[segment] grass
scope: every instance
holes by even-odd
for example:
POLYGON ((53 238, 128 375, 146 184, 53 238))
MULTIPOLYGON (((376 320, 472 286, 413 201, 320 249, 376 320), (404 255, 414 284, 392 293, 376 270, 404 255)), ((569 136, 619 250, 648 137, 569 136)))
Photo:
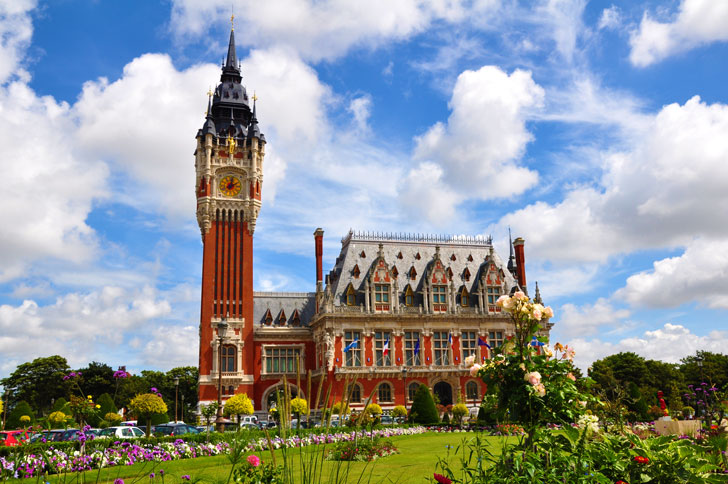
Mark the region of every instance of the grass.
MULTIPOLYGON (((401 436, 391 438, 400 453, 368 463, 358 462, 347 462, 341 463, 326 461, 324 465, 321 482, 398 483, 396 484, 419 483, 432 476, 438 458, 446 459, 453 456, 455 449, 465 441, 473 438, 473 433, 426 433, 417 435, 401 436), (345 480, 332 474, 338 471, 340 476, 342 472, 348 472, 349 477, 345 480)), ((231 465, 226 455, 155 463, 150 462, 91 471, 79 474, 57 475, 48 476, 47 480, 50 484, 111 483, 117 478, 123 478, 126 484, 178 484, 186 481, 181 480, 183 475, 191 476, 191 482, 218 484, 226 482, 231 470, 231 465), (159 474, 160 469, 164 469, 165 475, 163 481, 159 474), (148 475, 153 472, 157 475, 153 480, 148 475)), ((299 457, 299 449, 288 449, 288 459, 294 463, 294 480, 300 483, 300 459, 308 463, 310 454, 321 450, 321 446, 308 446, 300 449, 301 457, 299 457)), ((484 437, 488 442, 491 452, 499 453, 504 437, 484 437)), ((269 451, 255 453, 264 461, 268 461, 272 458, 269 451)), ((34 483, 36 479, 10 480, 13 484, 34 483)), ((283 462, 282 450, 276 450, 276 461, 280 466, 283 462)))

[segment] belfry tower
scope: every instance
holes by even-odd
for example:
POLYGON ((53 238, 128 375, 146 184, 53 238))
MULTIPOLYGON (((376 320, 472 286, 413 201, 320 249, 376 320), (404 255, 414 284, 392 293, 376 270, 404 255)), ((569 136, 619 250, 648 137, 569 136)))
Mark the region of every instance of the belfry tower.
POLYGON ((258 126, 254 96, 250 99, 242 82, 241 70, 236 56, 234 29, 231 29, 228 51, 222 69, 220 82, 213 92, 208 92, 208 107, 204 126, 198 131, 195 154, 197 217, 202 236, 203 250, 199 360, 199 399, 202 403, 217 400, 219 375, 222 370, 222 389, 225 396, 238 392, 252 393, 254 366, 253 335, 253 236, 257 217, 261 206, 262 172, 266 141, 258 126), (222 340, 220 328, 226 326, 222 340))

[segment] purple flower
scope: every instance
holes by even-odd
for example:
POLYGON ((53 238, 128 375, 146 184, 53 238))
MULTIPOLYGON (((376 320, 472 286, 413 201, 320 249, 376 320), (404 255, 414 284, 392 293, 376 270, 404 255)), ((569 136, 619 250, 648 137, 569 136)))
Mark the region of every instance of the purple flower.
POLYGON ((160 469, 159 472, 160 476, 164 476, 165 473, 163 469, 160 469))
POLYGON ((122 370, 118 370, 114 372, 113 377, 116 379, 120 379, 127 378, 129 375, 126 371, 122 370))
POLYGON ((150 479, 153 479, 155 477, 155 473, 153 472, 149 474, 150 479))
POLYGON ((155 387, 151 387, 150 391, 153 393, 157 393, 158 391, 159 390, 155 387))
POLYGON ((124 484, 124 480, 120 478, 118 478, 114 480, 114 484, 124 484))
POLYGON ((180 477, 184 480, 190 481, 189 480, 191 479, 189 475, 183 475, 180 477))

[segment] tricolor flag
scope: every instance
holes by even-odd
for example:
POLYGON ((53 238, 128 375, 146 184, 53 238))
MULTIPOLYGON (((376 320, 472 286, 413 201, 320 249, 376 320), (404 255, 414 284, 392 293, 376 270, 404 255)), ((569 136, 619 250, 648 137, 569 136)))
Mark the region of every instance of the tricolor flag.
POLYGON ((449 333, 448 339, 448 343, 451 348, 453 345, 452 333, 449 333))
POLYGON ((358 345, 358 339, 356 339, 346 346, 343 351, 346 352, 354 348, 358 345))
POLYGON ((478 340, 478 345, 480 346, 484 346, 489 349, 492 349, 490 345, 481 337, 479 337, 478 340))
POLYGON ((383 357, 386 357, 388 355, 389 349, 389 338, 388 336, 385 342, 384 341, 383 350, 383 354, 382 352, 383 357))
POLYGON ((415 344, 414 349, 414 354, 418 354, 420 349, 420 340, 418 339, 415 344))

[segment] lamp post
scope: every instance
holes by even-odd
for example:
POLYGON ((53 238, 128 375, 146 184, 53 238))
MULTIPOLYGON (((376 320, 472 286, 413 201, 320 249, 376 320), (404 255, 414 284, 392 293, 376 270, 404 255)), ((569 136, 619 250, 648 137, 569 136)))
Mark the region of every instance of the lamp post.
POLYGON ((224 431, 223 415, 222 406, 222 364, 223 360, 222 356, 223 344, 223 340, 228 327, 227 319, 223 317, 217 325, 219 341, 218 354, 218 397, 217 404, 218 402, 216 421, 215 419, 216 429, 219 433, 224 431))
POLYGON ((178 397, 179 383, 179 379, 177 376, 174 380, 175 388, 175 423, 178 422, 178 397))
POLYGON ((405 366, 402 370, 403 377, 404 391, 404 407, 406 411, 407 409, 407 400, 408 396, 407 387, 407 381, 406 381, 408 369, 405 366))
POLYGON ((181 398, 181 419, 184 423, 185 413, 185 398, 184 393, 182 393, 181 398))

